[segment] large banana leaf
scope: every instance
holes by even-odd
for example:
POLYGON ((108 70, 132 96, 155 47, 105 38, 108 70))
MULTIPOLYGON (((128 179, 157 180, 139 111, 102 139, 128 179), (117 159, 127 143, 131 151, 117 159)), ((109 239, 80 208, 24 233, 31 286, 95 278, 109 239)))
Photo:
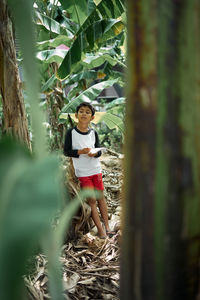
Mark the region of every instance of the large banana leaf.
POLYGON ((66 105, 65 105, 61 111, 61 113, 70 112, 74 112, 77 106, 82 102, 87 101, 89 102, 95 99, 104 89, 109 87, 113 85, 113 84, 117 82, 116 80, 110 80, 102 82, 101 82, 92 86, 86 90, 84 91, 77 97, 71 101, 66 105))
MULTIPOLYGON (((103 73, 110 76, 110 75, 114 78, 110 78, 109 76, 109 79, 115 79, 118 77, 122 77, 122 74, 119 73, 118 76, 114 76, 116 75, 110 73, 113 73, 114 72, 112 68, 112 66, 116 65, 116 64, 120 65, 124 68, 126 68, 126 65, 120 60, 116 57, 115 58, 114 53, 111 55, 109 53, 101 53, 101 51, 94 52, 96 53, 94 54, 96 55, 87 53, 82 57, 82 60, 74 66, 73 73, 80 73, 91 69, 94 68, 102 66, 103 69, 102 69, 103 73), (109 73, 108 71, 108 67, 106 71, 105 69, 105 65, 111 65, 109 73)), ((69 80, 67 77, 66 81, 70 80, 71 76, 73 76, 72 73, 69 77, 69 80)), ((114 52, 114 51, 110 51, 110 52, 114 52)), ((99 79, 101 78, 103 77, 99 77, 99 79)))
POLYGON ((122 1, 118 0, 104 0, 100 1, 97 5, 95 5, 96 1, 90 0, 89 1, 85 0, 67 0, 69 1, 64 0, 60 0, 60 4, 61 3, 63 8, 67 10, 73 20, 81 26, 79 33, 84 29, 85 29, 95 21, 103 19, 117 18, 123 14, 125 10, 122 1))
MULTIPOLYGON (((119 72, 113 71, 112 72, 108 74, 104 71, 104 73, 105 73, 107 74, 109 79, 112 80, 116 80, 117 78, 118 82, 118 85, 122 87, 126 86, 125 85, 124 77, 124 73, 123 72, 119 72)), ((106 77, 105 79, 107 79, 106 77)))
MULTIPOLYGON (((102 79, 108 74, 108 70, 107 69, 104 73, 104 70, 95 71, 90 69, 98 67, 102 65, 106 62, 110 63, 111 66, 118 64, 124 67, 126 67, 122 62, 114 58, 110 55, 105 53, 97 52, 97 55, 92 55, 86 54, 85 58, 80 62, 79 67, 79 69, 81 64, 83 71, 71 76, 67 79, 65 81, 65 85, 70 85, 80 81, 83 79, 88 80, 102 79)), ((58 57, 58 52, 54 57, 53 53, 53 49, 49 52, 38 52, 37 56, 40 60, 46 62, 50 62, 49 58, 52 61, 58 62, 60 61, 62 56, 58 57), (51 54, 51 57, 47 56, 51 54), (39 54, 40 56, 39 58, 38 56, 39 54)), ((42 87, 41 93, 42 92, 49 92, 49 88, 51 88, 57 79, 54 74, 42 87)), ((115 77, 113 72, 112 70, 112 74, 110 74, 112 80, 117 80, 121 86, 124 81, 120 78, 124 75, 123 74, 119 72, 115 72, 115 77)))
POLYGON ((111 63, 109 64, 113 66, 117 64, 124 66, 122 67, 127 67, 121 61, 116 58, 111 56, 108 54, 102 54, 102 56, 99 52, 97 55, 87 55, 82 59, 81 64, 82 65, 87 67, 88 69, 95 68, 105 63, 106 62, 111 63))
POLYGON ((37 58, 45 63, 50 63, 55 62, 59 64, 60 63, 64 60, 63 59, 68 51, 67 50, 59 49, 51 49, 53 50, 49 50, 39 51, 36 56, 37 58))
POLYGON ((87 17, 90 13, 95 7, 93 0, 66 0, 60 0, 59 2, 61 3, 63 8, 70 14, 71 19, 75 22, 80 26, 83 24, 87 17))
POLYGON ((110 129, 119 128, 124 135, 124 123, 122 118, 121 120, 121 118, 117 116, 107 112, 108 113, 104 114, 100 120, 101 122, 104 121, 105 123, 110 129))
POLYGON ((54 39, 47 40, 40 42, 37 43, 37 49, 40 50, 45 50, 49 48, 49 47, 54 48, 62 44, 67 45, 65 46, 70 46, 72 42, 73 41, 66 36, 64 35, 60 35, 58 36, 54 39))
POLYGON ((109 103, 105 105, 105 108, 106 110, 111 109, 114 107, 119 106, 117 105, 122 105, 124 106, 126 102, 125 100, 127 99, 124 97, 120 97, 122 98, 118 98, 109 103))
MULTIPOLYGON (((90 86, 91 86, 92 81, 96 80, 94 79, 99 79, 101 80, 105 78, 106 76, 107 75, 100 70, 98 71, 89 70, 91 71, 85 71, 78 74, 73 77, 77 79, 75 85, 70 91, 67 96, 67 99, 70 100, 76 96, 78 94, 84 90, 85 90, 85 81, 86 79, 87 81, 87 85, 90 86), (85 80, 84 80, 80 80, 83 79, 83 75, 85 80)), ((116 80, 118 80, 117 77, 116 80)))
POLYGON ((54 75, 50 77, 41 88, 41 92, 44 93, 48 92, 46 93, 48 93, 52 91, 52 89, 51 89, 55 84, 56 80, 57 82, 57 77, 56 79, 55 75, 54 75))
MULTIPOLYGON (((82 58, 82 59, 74 68, 73 73, 81 73, 81 72, 89 70, 97 67, 102 66, 103 69, 99 72, 99 75, 101 76, 100 72, 101 73, 105 73, 103 77, 97 77, 100 79, 100 78, 104 78, 105 74, 108 75, 106 79, 113 79, 117 79, 117 77, 122 77, 122 75, 119 71, 117 76, 116 72, 115 75, 112 67, 117 64, 123 67, 124 68, 126 68, 125 62, 123 61, 122 60, 123 55, 119 55, 119 49, 116 44, 116 51, 112 44, 112 48, 111 46, 106 47, 102 47, 97 51, 95 51, 95 54, 86 53, 82 58), (111 78, 110 77, 111 74, 111 78)), ((120 81, 119 84, 123 86, 123 85, 120 81)), ((72 74, 70 77, 73 76, 72 74)))
POLYGON ((93 80, 98 79, 98 72, 94 70, 89 70, 89 67, 88 69, 77 74, 72 75, 69 79, 65 80, 65 84, 67 85, 71 85, 83 79, 88 80, 93 80))
POLYGON ((37 20, 36 23, 38 25, 43 26, 49 31, 55 33, 59 35, 65 35, 70 39, 72 39, 74 35, 70 30, 63 26, 59 23, 51 18, 42 14, 37 11, 35 12, 37 20))
POLYGON ((125 11, 125 10, 124 6, 120 0, 102 0, 96 7, 88 17, 83 24, 79 30, 76 34, 77 35, 78 35, 87 28, 91 25, 96 21, 104 19, 116 19, 120 17, 125 11))
MULTIPOLYGON (((75 83, 77 83, 84 79, 84 80, 88 80, 93 81, 97 79, 101 79, 102 77, 102 73, 99 71, 89 70, 87 70, 71 76, 71 78, 70 78, 63 83, 66 85, 71 85, 75 83)), ((52 75, 43 85, 40 92, 49 93, 54 90, 52 89, 50 89, 54 86, 57 79, 55 75, 52 75)))
POLYGON ((116 20, 110 19, 108 20, 103 20, 96 22, 91 25, 84 31, 79 34, 65 57, 59 68, 57 72, 57 77, 62 80, 66 78, 72 72, 78 62, 79 63, 82 57, 82 53, 85 50, 93 49, 100 46, 102 44, 108 39, 117 35, 121 33, 124 28, 123 22, 116 20))
POLYGON ((107 112, 108 112, 115 115, 120 116, 124 116, 125 114, 125 105, 117 105, 107 110, 107 112))
POLYGON ((104 65, 103 72, 108 76, 105 79, 109 78, 111 80, 116 80, 116 79, 118 80, 118 84, 123 87, 125 84, 124 75, 125 77, 123 70, 121 72, 119 71, 114 71, 112 66, 108 63, 104 65))
POLYGON ((84 89, 85 91, 84 81, 78 81, 69 92, 67 95, 67 100, 70 101, 72 101, 70 100, 80 94, 80 91, 81 93, 84 89))

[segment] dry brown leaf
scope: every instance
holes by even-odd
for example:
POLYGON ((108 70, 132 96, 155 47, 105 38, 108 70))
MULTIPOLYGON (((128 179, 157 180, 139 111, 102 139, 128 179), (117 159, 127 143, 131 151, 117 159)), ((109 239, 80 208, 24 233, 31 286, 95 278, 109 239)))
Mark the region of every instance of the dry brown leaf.
POLYGON ((78 284, 80 284, 89 285, 94 283, 95 280, 96 282, 96 277, 92 277, 85 279, 78 282, 78 284))
MULTIPOLYGON (((108 205, 109 219, 109 224, 112 230, 117 231, 114 236, 105 240, 100 239, 90 232, 81 231, 87 223, 85 221, 87 213, 84 207, 81 213, 76 217, 78 232, 74 240, 68 240, 62 248, 62 256, 59 258, 63 268, 63 279, 64 291, 68 290, 69 296, 65 295, 66 299, 75 300, 104 299, 119 300, 119 276, 120 254, 120 239, 121 233, 120 228, 120 224, 122 189, 122 157, 118 154, 111 151, 109 156, 107 153, 102 155, 101 159, 103 171, 103 179, 105 188, 104 193, 108 205)), ((25 277, 25 283, 28 288, 28 292, 31 300, 44 300, 49 299, 46 269, 47 265, 47 260, 45 256, 40 254, 36 258, 36 270, 34 275, 25 277)), ((80 188, 76 179, 73 174, 70 179, 71 187, 70 186, 71 195, 77 195, 80 188)), ((65 159, 66 163, 69 163, 68 159, 65 159)), ((91 224, 88 224, 88 228, 91 228, 91 224)), ((67 166, 65 170, 69 170, 67 166)))
POLYGON ((64 272, 63 279, 63 286, 64 290, 70 291, 71 293, 75 291, 75 289, 74 289, 76 286, 80 278, 80 276, 76 273, 74 272, 71 276, 67 276, 64 272))

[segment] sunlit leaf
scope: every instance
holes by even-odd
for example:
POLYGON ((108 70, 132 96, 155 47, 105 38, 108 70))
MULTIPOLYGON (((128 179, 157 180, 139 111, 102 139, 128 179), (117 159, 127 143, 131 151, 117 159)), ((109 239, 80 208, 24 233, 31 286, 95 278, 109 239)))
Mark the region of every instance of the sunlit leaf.
POLYGON ((124 124, 123 119, 119 118, 119 117, 109 113, 107 113, 103 115, 100 121, 104 121, 106 124, 110 129, 119 128, 123 134, 124 132, 124 124))
POLYGON ((48 49, 48 47, 54 48, 62 44, 64 44, 68 46, 70 46, 71 42, 71 38, 70 40, 67 36, 60 35, 58 36, 54 39, 52 39, 40 42, 37 43, 37 49, 40 50, 44 50, 48 49))
POLYGON ((60 63, 64 60, 63 59, 68 51, 67 50, 57 49, 51 49, 53 50, 49 50, 39 51, 36 56, 37 58, 45 63, 50 63, 55 62, 59 64, 60 63))
POLYGON ((85 64, 89 69, 91 68, 95 68, 101 65, 106 62, 108 62, 113 66, 117 64, 119 64, 123 66, 124 67, 125 65, 120 61, 115 58, 114 58, 108 54, 100 54, 96 55, 87 55, 82 59, 81 63, 84 67, 85 64))
POLYGON ((125 105, 126 101, 125 103, 126 98, 124 97, 120 97, 122 98, 118 98, 109 103, 105 105, 105 109, 108 110, 106 109, 110 109, 118 105, 125 105))
POLYGON ((109 81, 104 81, 94 85, 89 88, 81 93, 80 95, 71 101, 66 105, 63 108, 61 112, 61 113, 66 112, 74 112, 74 111, 78 104, 85 101, 91 102, 93 100, 102 92, 102 90, 111 86, 118 81, 111 81, 107 80, 109 81))

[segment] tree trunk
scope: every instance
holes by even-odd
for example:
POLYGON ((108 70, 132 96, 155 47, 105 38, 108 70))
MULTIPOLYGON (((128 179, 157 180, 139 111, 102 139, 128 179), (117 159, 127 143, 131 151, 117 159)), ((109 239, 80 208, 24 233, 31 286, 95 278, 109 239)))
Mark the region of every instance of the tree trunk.
POLYGON ((51 151, 60 150, 58 149, 63 149, 64 145, 64 124, 59 123, 59 114, 64 105, 64 100, 62 95, 57 92, 54 92, 53 94, 49 96, 47 94, 47 105, 49 121, 51 128, 52 133, 52 137, 50 140, 50 147, 51 151))
POLYGON ((128 76, 127 99, 125 161, 125 196, 123 208, 123 222, 121 273, 121 300, 138 300, 197 299, 198 289, 198 267, 200 259, 200 129, 199 115, 200 111, 200 87, 199 83, 200 77, 199 67, 200 63, 200 37, 199 32, 200 24, 200 4, 198 0, 159 0, 143 1, 128 0, 128 76))
POLYGON ((19 73, 16 58, 16 54, 12 28, 12 23, 9 17, 7 4, 5 0, 1 0, 0 7, 0 73, 0 91, 2 96, 3 110, 4 122, 3 131, 10 134, 15 136, 20 140, 26 143, 29 148, 31 148, 30 140, 28 130, 28 124, 27 120, 25 107, 21 89, 20 82, 19 73))

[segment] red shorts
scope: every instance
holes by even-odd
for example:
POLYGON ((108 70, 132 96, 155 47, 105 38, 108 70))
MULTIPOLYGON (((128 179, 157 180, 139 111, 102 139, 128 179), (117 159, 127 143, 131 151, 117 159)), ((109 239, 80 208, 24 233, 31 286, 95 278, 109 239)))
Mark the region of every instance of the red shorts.
POLYGON ((78 177, 79 179, 81 188, 87 188, 85 187, 93 188, 97 190, 104 190, 104 187, 102 179, 102 174, 100 173, 98 174, 97 174, 85 177, 78 177))

